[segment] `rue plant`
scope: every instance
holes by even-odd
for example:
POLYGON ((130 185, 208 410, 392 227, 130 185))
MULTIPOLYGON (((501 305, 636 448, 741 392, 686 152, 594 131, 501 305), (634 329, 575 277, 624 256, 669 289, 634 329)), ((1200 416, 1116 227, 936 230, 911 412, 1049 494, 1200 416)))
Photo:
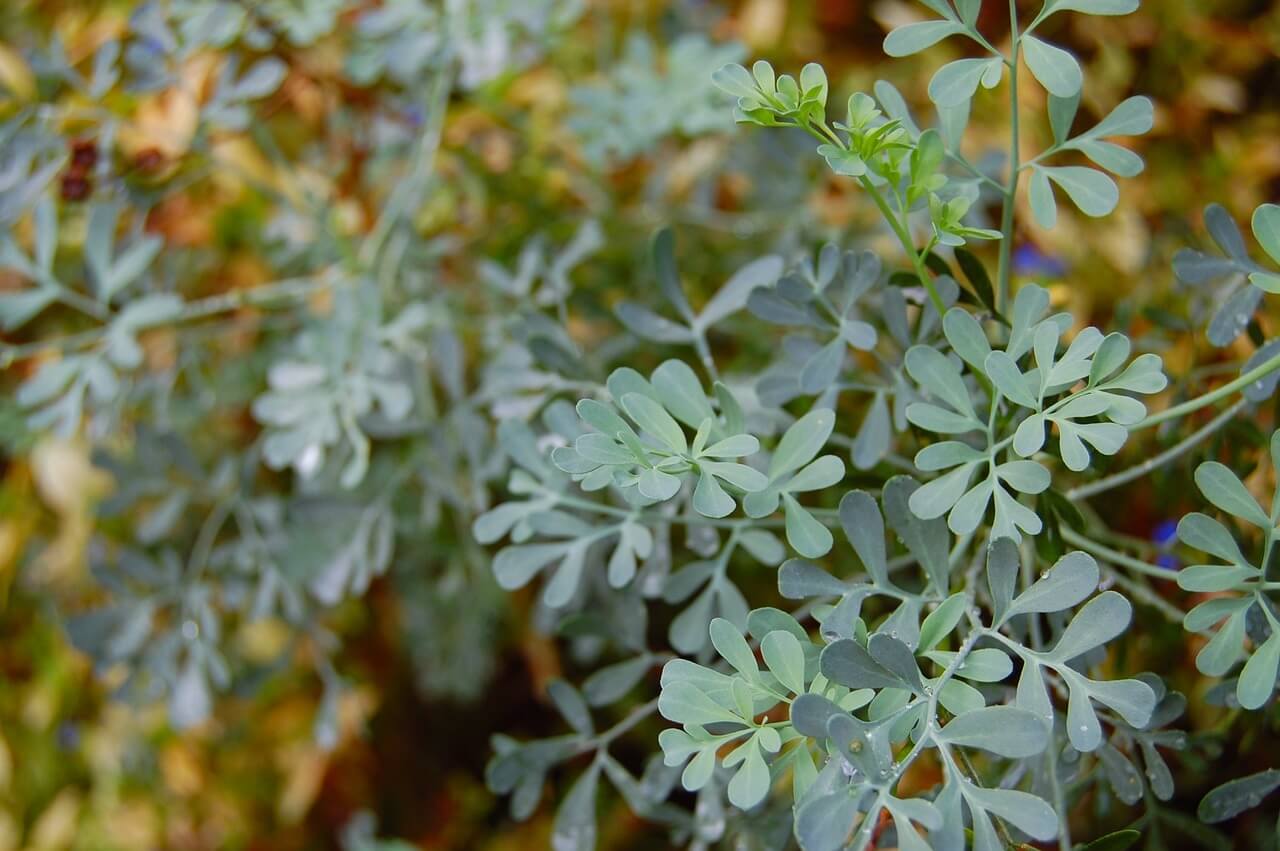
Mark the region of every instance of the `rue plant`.
MULTIPOLYGON (((165 702, 176 728, 199 727, 218 713, 218 697, 302 661, 316 682, 315 740, 335 748, 350 672, 342 669, 341 623, 376 582, 392 583, 401 638, 423 694, 484 701, 496 669, 499 626, 514 591, 578 673, 545 688, 566 732, 541 740, 496 733, 485 779, 523 820, 557 787, 553 847, 592 849, 602 785, 681 847, 856 849, 1154 848, 1227 841, 1211 827, 1258 806, 1280 783, 1280 767, 1235 778, 1204 795, 1197 823, 1176 810, 1176 773, 1191 774, 1221 743, 1180 729, 1187 700, 1160 677, 1143 632, 1175 621, 1237 742, 1273 712, 1280 647, 1273 559, 1280 504, 1254 498, 1280 465, 1280 433, 1225 448, 1227 430, 1263 421, 1280 379, 1280 340, 1266 339, 1265 296, 1280 292, 1280 205, 1262 204, 1249 221, 1256 251, 1221 206, 1204 213, 1217 253, 1186 248, 1173 262, 1191 304, 1180 331, 1097 328, 1057 306, 1051 290, 1012 274, 1020 208, 1053 229, 1066 201, 1085 217, 1107 216, 1144 160, 1122 142, 1153 127, 1153 103, 1137 95, 1089 118, 1081 63, 1044 33, 1065 15, 1128 15, 1138 0, 1048 0, 1029 21, 1009 2, 1009 34, 996 40, 978 28, 982 0, 922 0, 927 16, 890 32, 884 51, 904 57, 956 38, 973 54, 941 65, 931 79, 927 120, 887 81, 832 103, 833 83, 816 63, 781 76, 766 62, 738 65, 745 49, 684 35, 658 63, 649 37, 628 38, 624 59, 569 93, 567 128, 584 151, 537 191, 526 191, 520 169, 487 170, 515 152, 484 142, 450 151, 444 130, 452 103, 479 112, 584 13, 569 0, 262 4, 175 0, 140 4, 118 34, 77 65, 54 39, 39 51, 38 80, 0 114, 0 266, 13 284, 0 293, 6 375, 5 442, 15 450, 55 436, 86 439, 113 484, 89 549, 94 586, 64 607, 67 633, 134 703, 165 702), (264 105, 308 90, 311 73, 278 57, 324 40, 344 47, 341 84, 383 93, 340 117, 372 160, 347 181, 376 199, 358 210, 332 175, 337 152, 317 144, 289 160, 264 105), (713 140, 759 187, 760 222, 689 202, 616 197, 599 172, 693 135, 713 140), (1179 570, 1158 546, 1122 534, 1101 496, 1194 460, 1198 508, 1177 522, 1179 570), (255 285, 223 288, 224 264, 153 226, 186 185, 246 196, 219 218, 231 244, 253 247, 255 285), (135 152, 122 173, 117 141, 139 131, 130 104, 186 85, 208 51, 222 51, 181 142, 135 152), (817 173, 856 188, 898 249, 881 257, 865 232, 828 244, 793 212, 817 173), (666 227, 648 245, 652 265, 637 269, 631 238, 657 215, 766 237, 767 254, 745 259, 742 239, 721 241, 734 259, 696 262, 666 227), (1183 334, 1255 346, 1241 363, 1169 374, 1159 353, 1183 334), (1010 138, 994 157, 967 130, 977 98, 1005 104, 1010 138), (284 627, 289 647, 253 659, 232 637, 265 620, 284 627), (542 202, 569 182, 582 194, 549 222, 542 202), (479 209, 483 233, 438 232, 479 209), (603 291, 619 269, 632 270, 627 299, 603 291), (1044 112, 1029 114, 1019 85, 1043 88, 1044 112), (546 231, 510 240, 506 216, 546 231)), ((363 820, 350 829, 352 848, 374 842, 363 820)))

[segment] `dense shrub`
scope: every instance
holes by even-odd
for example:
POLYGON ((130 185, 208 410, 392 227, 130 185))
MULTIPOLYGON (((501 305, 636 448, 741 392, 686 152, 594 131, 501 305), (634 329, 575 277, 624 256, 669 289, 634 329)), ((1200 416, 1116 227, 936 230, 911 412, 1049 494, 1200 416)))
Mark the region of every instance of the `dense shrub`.
MULTIPOLYGON (((0 62, 0 270, 8 453, 26 464, 62 525, 29 543, 21 592, 87 657, 116 702, 164 709, 171 735, 232 740, 250 705, 306 705, 307 753, 325 761, 373 714, 364 678, 409 679, 445 729, 487 704, 475 734, 493 733, 484 780, 517 820, 553 810, 551 845, 572 850, 633 841, 597 828, 601 797, 619 798, 661 844, 802 849, 1213 846, 1260 841, 1258 807, 1280 783, 1280 769, 1231 756, 1271 740, 1280 638, 1269 563, 1280 517, 1280 433, 1267 434, 1280 368, 1280 342, 1268 338, 1267 294, 1280 292, 1280 205, 1260 203, 1243 231, 1220 205, 1204 211, 1210 246, 1173 256, 1177 288, 1140 287, 1092 326, 1065 276, 1029 238, 1114 213, 1158 110, 1144 94, 1091 93, 1078 57, 1054 41, 1136 10, 1137 0, 1051 0, 1031 10, 971 0, 922 0, 923 10, 897 10, 883 49, 893 58, 964 49, 929 67, 928 108, 883 79, 859 88, 812 63, 781 75, 741 44, 712 39, 709 9, 675 6, 661 39, 635 26, 616 61, 589 74, 591 44, 575 38, 600 11, 571 0, 373 3, 175 1, 105 4, 73 44, 17 13, 0 62), (529 678, 563 723, 501 710, 529 678), (1142 537, 1123 514, 1144 498, 1168 512, 1158 534, 1142 537), (526 647, 518 667, 506 647, 514 625, 526 647)), ((349 848, 383 847, 372 815, 345 813, 330 833, 349 848)), ((258 834, 251 819, 189 844, 246 844, 258 834)), ((128 846, 99 823, 83 842, 128 846)))

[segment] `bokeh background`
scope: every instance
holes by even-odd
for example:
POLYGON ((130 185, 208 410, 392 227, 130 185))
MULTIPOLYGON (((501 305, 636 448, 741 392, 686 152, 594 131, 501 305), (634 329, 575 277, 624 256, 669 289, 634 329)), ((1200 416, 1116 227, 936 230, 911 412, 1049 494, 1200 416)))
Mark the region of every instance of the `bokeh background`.
MULTIPOLYGON (((448 568, 438 540, 425 559, 403 546, 389 575, 334 613, 332 626, 342 640, 337 663, 351 684, 337 707, 338 740, 332 750, 317 746, 312 730, 321 691, 309 668, 271 670, 220 700, 212 721, 179 734, 170 727, 163 706, 138 707, 111 700, 111 679, 99 677, 66 637, 62 614, 94 598, 85 558, 107 486, 81 442, 34 440, 5 400, 0 508, 0 849, 247 849, 373 848, 376 835, 425 849, 518 849, 547 847, 552 803, 516 825, 481 780, 493 732, 547 736, 560 728, 541 686, 575 665, 531 625, 526 596, 505 597, 467 573, 442 586, 448 568)), ((727 59, 766 58, 782 69, 823 62, 839 99, 884 77, 920 106, 929 77, 958 45, 891 62, 879 50, 886 30, 920 13, 906 0, 588 1, 568 36, 553 40, 526 67, 451 98, 443 120, 437 184, 416 215, 423 235, 508 264, 535 233, 565 242, 589 215, 601 223, 606 243, 575 280, 605 301, 647 286, 643 244, 662 223, 677 226, 692 280, 705 283, 757 240, 781 245, 869 228, 875 215, 856 191, 825 174, 803 141, 736 130, 724 110, 699 112, 681 101, 679 91, 727 59)), ((1217 200, 1243 222, 1255 205, 1280 198, 1280 4, 1261 0, 1144 0, 1140 12, 1120 19, 1056 15, 1046 34, 1077 52, 1086 67, 1085 109, 1099 116, 1129 94, 1148 94, 1156 103, 1155 129, 1137 143, 1148 169, 1123 185, 1119 210, 1101 223, 1070 217, 1050 234, 1026 224, 1018 236, 1018 275, 1044 282, 1084 316, 1124 316, 1132 328, 1179 324, 1170 258, 1179 247, 1205 243, 1200 210, 1217 200)), ((381 97, 379 86, 352 82, 345 26, 375 2, 297 1, 296 6, 335 7, 339 27, 317 39, 276 49, 290 72, 262 112, 281 148, 269 157, 234 133, 203 149, 192 140, 190 104, 172 93, 112 105, 132 117, 132 131, 105 154, 128 180, 166 192, 147 228, 212 257, 206 292, 251 286, 269 275, 248 233, 267 226, 277 190, 306 186, 351 233, 364 230, 382 202, 389 157, 360 128, 381 97)), ((74 65, 123 26, 138 4, 89 0, 5 0, 0 9, 0 107, 43 97, 32 48, 56 37, 74 65)), ((1141 499, 1114 506, 1116 527, 1149 539, 1187 495, 1160 491, 1158 483, 1141 499)), ((1205 789, 1267 763, 1244 741, 1228 774, 1216 778, 1212 758, 1179 769, 1180 797, 1189 812, 1205 789)), ((602 848, 656 848, 664 845, 614 799, 601 814, 602 848)), ((230 638, 247 658, 274 659, 295 640, 282 624, 246 623, 230 638)), ((1191 650, 1176 629, 1163 637, 1192 699, 1190 724, 1212 730, 1221 712, 1199 707, 1191 650)), ((1002 145, 1008 131, 999 104, 980 101, 971 124, 975 147, 1002 145)), ((252 349, 256 325, 231 322, 210 327, 215 358, 252 349)), ((980 26, 996 43, 1008 33, 1006 4, 990 0, 980 26)), ((217 54, 194 58, 188 71, 195 92, 216 71, 217 54)), ((466 288, 475 270, 443 265, 439 285, 466 288)), ((1174 370, 1199 356, 1191 337, 1164 355, 1174 370)), ((246 430, 241 399, 241 413, 211 426, 233 436, 246 430)), ((612 332, 604 314, 576 331, 598 339, 612 332)), ((443 552, 475 553, 459 528, 443 552)), ((1028 149, 1047 139, 1048 127, 1026 126, 1028 149)), ((1037 110, 1038 87, 1025 86, 1026 109, 1037 110)), ((83 191, 63 180, 64 199, 83 191)))

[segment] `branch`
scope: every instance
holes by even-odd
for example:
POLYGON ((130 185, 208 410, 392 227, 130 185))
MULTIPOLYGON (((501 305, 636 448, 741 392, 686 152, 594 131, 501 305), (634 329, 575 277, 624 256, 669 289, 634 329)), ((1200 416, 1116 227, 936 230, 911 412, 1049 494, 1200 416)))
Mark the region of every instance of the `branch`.
POLYGON ((1070 489, 1064 495, 1069 500, 1085 499, 1135 480, 1176 459, 1206 439, 1229 422, 1249 403, 1247 399, 1238 400, 1201 428, 1170 448, 1140 464, 1094 482, 1070 489))
POLYGON ((1277 354, 1256 367, 1221 387, 1156 414, 1150 416, 1130 427, 1130 432, 1159 424, 1165 421, 1183 416, 1233 394, 1260 380, 1280 368, 1280 354, 1277 354))
POLYGON ((1065 525, 1060 528, 1063 539, 1075 546, 1107 560, 1117 566, 1124 567, 1144 575, 1170 582, 1176 582, 1175 572, 1134 558, 1084 536, 1065 525))
MULTIPOLYGON (((285 279, 251 288, 242 289, 190 302, 175 316, 164 320, 165 324, 185 323, 246 307, 267 305, 274 301, 301 298, 342 282, 346 279, 334 273, 334 267, 329 267, 309 276, 285 279)), ((32 358, 49 351, 66 351, 91 347, 107 335, 110 325, 103 325, 91 330, 23 344, 0 347, 0 368, 6 368, 17 361, 32 358)), ((143 331, 154 326, 143 324, 136 327, 143 331)))

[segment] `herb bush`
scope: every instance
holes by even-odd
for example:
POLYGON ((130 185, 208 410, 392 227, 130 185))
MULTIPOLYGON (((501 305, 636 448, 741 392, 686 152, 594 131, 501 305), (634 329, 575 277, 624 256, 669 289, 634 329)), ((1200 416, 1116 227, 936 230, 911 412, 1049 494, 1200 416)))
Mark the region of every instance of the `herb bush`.
MULTIPOLYGON (((512 149, 541 131, 506 113, 516 133, 459 150, 443 143, 449 110, 486 110, 585 14, 576 2, 171 3, 126 4, 92 52, 70 57, 56 37, 4 56, 0 255, 9 452, 91 444, 97 519, 87 537, 91 579, 35 581, 118 699, 140 708, 161 703, 174 730, 208 730, 226 706, 301 666, 314 683, 313 739, 321 751, 339 746, 361 673, 342 646, 372 587, 389 586, 401 615, 391 624, 422 694, 481 704, 497 686, 511 591, 534 630, 563 648, 573 674, 545 685, 565 727, 546 739, 495 733, 484 780, 521 820, 543 807, 554 778, 553 848, 596 848, 603 785, 673 846, 820 849, 1230 847, 1216 823, 1254 825, 1280 771, 1233 772, 1193 806, 1174 780, 1269 738, 1280 648, 1270 559, 1280 512, 1275 482, 1280 436, 1264 433, 1280 373, 1280 342, 1266 339, 1267 294, 1280 293, 1280 205, 1261 204, 1243 229, 1218 205, 1203 214, 1212 248, 1177 253, 1178 299, 1151 296, 1161 324, 1119 310, 1102 329, 1056 307, 1050 290, 1013 274, 1021 214, 1046 231, 1066 216, 1107 217, 1145 162, 1125 142, 1152 129, 1154 103, 1138 93, 1096 113, 1079 60, 1053 41, 1064 17, 1128 15, 1138 0, 1053 0, 996 24, 979 0, 922 0, 925 16, 891 30, 883 51, 899 58, 964 40, 966 56, 938 64, 927 87, 928 115, 885 80, 846 96, 817 63, 783 75, 739 46, 684 33, 657 59, 653 38, 632 33, 617 66, 572 88, 563 109, 583 156, 556 161, 558 187, 521 174, 546 152, 512 149), (676 195, 662 190, 663 173, 621 188, 608 169, 679 140, 707 135, 719 159, 676 195), (1130 488, 1151 476, 1195 502, 1169 543, 1113 532, 1130 488), (802 210, 810 187, 835 184, 882 220, 864 235, 816 225, 802 210), (1194 701, 1222 708, 1216 728, 1187 735, 1189 677, 1149 640, 1173 632, 1211 686, 1194 701), (1254 346, 1242 361, 1164 364, 1189 334, 1216 348, 1254 346), (192 198, 217 206, 223 254, 182 226, 192 198), (341 125, 361 165, 334 178, 348 153, 296 131, 302 125, 341 125), (736 169, 755 177, 739 215, 718 208, 719 181, 736 169), (1005 109, 1006 145, 990 151, 974 103, 1005 109), (325 75, 375 96, 325 106, 325 75), (338 45, 341 69, 308 67, 317 44, 338 45), (276 630, 265 651, 243 638, 264 623, 276 630), (686 236, 712 222, 729 230, 719 239, 686 236), (619 301, 607 286, 614 276, 636 282, 619 301)), ((341 833, 347 848, 379 847, 364 815, 341 833)))

